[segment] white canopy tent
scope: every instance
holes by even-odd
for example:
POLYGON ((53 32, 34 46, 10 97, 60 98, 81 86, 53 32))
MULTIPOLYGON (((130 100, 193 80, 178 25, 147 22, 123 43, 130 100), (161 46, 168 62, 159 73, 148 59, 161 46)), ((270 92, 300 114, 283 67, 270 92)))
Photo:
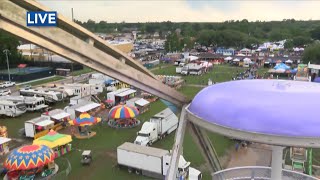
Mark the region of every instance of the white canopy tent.
POLYGON ((224 58, 225 61, 229 61, 233 59, 233 58, 229 56, 229 57, 224 58))
POLYGON ((235 62, 240 62, 240 59, 236 58, 232 61, 235 62))
POLYGON ((284 62, 286 63, 293 63, 293 61, 289 59, 284 62))

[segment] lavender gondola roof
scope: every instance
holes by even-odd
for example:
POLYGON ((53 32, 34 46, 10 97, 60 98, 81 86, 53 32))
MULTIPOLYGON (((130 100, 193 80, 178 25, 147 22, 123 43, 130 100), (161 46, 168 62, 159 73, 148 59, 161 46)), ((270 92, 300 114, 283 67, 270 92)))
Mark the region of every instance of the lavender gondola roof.
POLYGON ((320 137, 320 84, 316 83, 294 81, 276 80, 241 80, 222 83, 207 87, 196 95, 189 107, 189 111, 195 115, 208 122, 230 128, 249 132, 279 136, 302 137, 320 137))

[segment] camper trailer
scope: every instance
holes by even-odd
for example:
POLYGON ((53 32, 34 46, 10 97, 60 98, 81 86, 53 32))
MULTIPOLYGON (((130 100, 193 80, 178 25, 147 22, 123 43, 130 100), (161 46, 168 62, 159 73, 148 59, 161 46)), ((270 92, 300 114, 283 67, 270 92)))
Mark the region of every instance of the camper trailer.
POLYGON ((15 117, 20 115, 26 112, 26 107, 25 103, 21 102, 15 102, 1 99, 0 102, 0 115, 3 115, 11 117, 15 117))
POLYGON ((103 92, 103 86, 98 84, 85 84, 75 83, 73 84, 64 84, 63 86, 67 89, 73 89, 74 95, 82 97, 93 95, 96 95, 103 92))
POLYGON ((45 99, 42 97, 36 97, 18 96, 3 96, 1 97, 0 98, 2 100, 6 100, 14 102, 20 102, 25 103, 27 112, 28 111, 35 111, 42 110, 48 107, 49 106, 45 104, 45 99))
MULTIPOLYGON (((62 93, 64 97, 69 97, 74 96, 74 92, 73 89, 70 89, 66 88, 63 86, 54 84, 53 86, 43 86, 42 85, 42 89, 44 89, 48 91, 53 91, 60 92, 62 93)), ((37 89, 41 89, 41 88, 37 88, 37 89)))
POLYGON ((60 92, 51 91, 45 90, 41 90, 29 88, 22 88, 24 89, 20 89, 20 95, 27 96, 31 96, 44 97, 44 98, 47 103, 51 103, 55 102, 60 101, 63 99, 63 94, 60 92))

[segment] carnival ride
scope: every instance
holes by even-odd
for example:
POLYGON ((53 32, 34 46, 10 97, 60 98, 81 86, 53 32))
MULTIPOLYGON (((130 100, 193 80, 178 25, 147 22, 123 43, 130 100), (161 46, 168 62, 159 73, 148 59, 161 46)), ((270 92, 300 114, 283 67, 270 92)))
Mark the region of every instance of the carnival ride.
POLYGON ((58 171, 58 166, 54 162, 55 155, 53 151, 48 146, 42 145, 27 145, 13 150, 7 158, 4 163, 4 167, 8 172, 4 179, 12 179, 17 178, 25 180, 28 179, 32 179, 37 176, 41 177, 53 175, 58 171))
POLYGON ((139 113, 139 112, 136 107, 124 105, 120 105, 113 107, 109 112, 108 119, 109 117, 108 125, 113 128, 132 128, 137 126, 140 124, 140 120, 139 120, 135 118, 139 113))
POLYGON ((76 138, 81 139, 85 139, 90 138, 96 135, 96 132, 92 131, 90 131, 90 126, 94 125, 100 122, 101 122, 101 118, 97 118, 92 116, 88 113, 84 112, 86 113, 81 113, 76 119, 69 121, 69 124, 73 126, 76 126, 78 131, 77 131, 73 129, 72 132, 72 133, 76 138))

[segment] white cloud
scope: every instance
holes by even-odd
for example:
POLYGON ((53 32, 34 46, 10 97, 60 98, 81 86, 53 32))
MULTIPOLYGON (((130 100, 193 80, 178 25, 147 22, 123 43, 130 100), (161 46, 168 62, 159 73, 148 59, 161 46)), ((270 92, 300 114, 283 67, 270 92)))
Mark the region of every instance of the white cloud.
MULTIPOLYGON (((40 0, 41 3, 58 12, 68 17, 71 17, 71 9, 73 6, 75 18, 84 21, 91 19, 96 21, 105 20, 109 22, 119 22, 123 21, 130 22, 165 21, 169 20, 175 22, 215 22, 229 20, 236 20, 247 19, 251 21, 260 20, 279 20, 292 18, 300 20, 316 19, 320 19, 320 13, 318 13, 318 9, 320 9, 320 1, 241 1, 241 3, 237 3, 238 7, 232 9, 231 11, 221 7, 216 7, 208 5, 200 8, 192 8, 186 1, 69 1, 56 1, 40 0)), ((234 3, 231 0, 230 3, 234 3)))

